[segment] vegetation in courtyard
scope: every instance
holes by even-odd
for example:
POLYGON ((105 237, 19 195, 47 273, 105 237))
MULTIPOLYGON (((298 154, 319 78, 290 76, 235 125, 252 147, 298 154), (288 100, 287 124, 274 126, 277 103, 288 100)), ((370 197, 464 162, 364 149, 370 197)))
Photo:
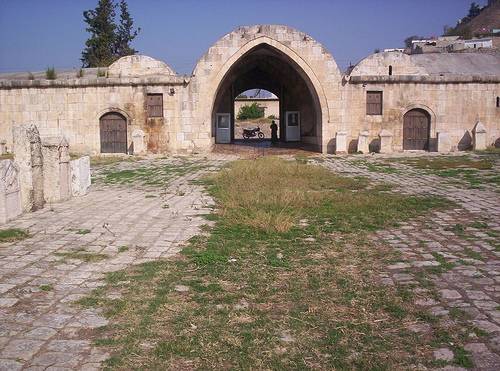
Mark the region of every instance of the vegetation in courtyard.
POLYGON ((86 31, 90 33, 90 38, 86 41, 81 60, 84 67, 106 67, 121 57, 138 53, 135 49, 131 47, 131 43, 139 33, 140 28, 134 30, 134 23, 125 0, 119 1, 120 14, 120 18, 117 25, 115 21, 115 10, 117 6, 113 0, 99 0, 95 9, 84 11, 83 14, 84 20, 87 25, 86 31))
POLYGON ((11 153, 5 153, 7 154, 0 155, 0 160, 9 159, 13 159, 14 157, 15 156, 11 153))
POLYGON ((25 239, 29 237, 30 237, 29 233, 25 230, 17 228, 11 228, 7 229, 4 229, 0 230, 0 243, 9 242, 11 242, 25 239))
POLYGON ((421 157, 398 159, 397 161, 407 164, 419 169, 441 170, 458 169, 463 169, 467 168, 470 169, 487 170, 492 168, 493 164, 489 159, 475 159, 468 156, 441 156, 439 157, 421 157))
MULTIPOLYGON (((373 369, 404 368, 427 360, 432 347, 448 341, 461 342, 458 338, 416 334, 408 330, 407 324, 425 321, 424 316, 412 306, 412 292, 379 285, 377 272, 393 257, 389 248, 368 243, 366 236, 370 231, 387 227, 437 207, 446 207, 446 201, 431 197, 411 197, 379 191, 364 179, 340 177, 320 167, 315 167, 302 162, 265 158, 251 161, 237 161, 207 181, 207 186, 218 203, 218 212, 207 217, 215 223, 204 235, 195 238, 182 250, 182 256, 170 261, 159 260, 107 275, 107 285, 80 301, 80 305, 103 307, 112 324, 100 330, 98 345, 107 346, 114 353, 105 366, 112 369, 231 369, 304 369, 373 369), (109 299, 108 290, 121 293, 120 299, 109 299)), ((439 323, 432 323, 441 335, 439 323)))
POLYGON ((100 174, 96 176, 96 181, 101 181, 106 184, 129 184, 134 183, 151 186, 162 186, 175 177, 199 171, 205 169, 206 165, 201 161, 190 161, 181 159, 176 163, 169 163, 152 166, 136 167, 129 169, 119 169, 113 168, 103 170, 100 174))
POLYGON ((264 108, 260 106, 257 102, 254 102, 254 103, 241 106, 237 115, 237 119, 240 120, 255 119, 264 117, 264 108))
POLYGON ((445 178, 449 178, 454 182, 464 182, 468 184, 470 188, 479 188, 486 184, 494 185, 495 186, 500 185, 500 177, 494 167, 495 162, 498 158, 499 152, 492 150, 478 152, 476 155, 426 157, 385 159, 385 161, 389 161, 395 163, 400 163, 424 170, 429 173, 445 178))
POLYGON ((90 159, 90 163, 92 167, 96 166, 109 165, 121 162, 135 162, 140 160, 143 158, 136 156, 91 156, 90 159))
POLYGON ((82 248, 76 250, 64 251, 55 252, 54 255, 62 258, 61 260, 64 262, 70 259, 80 260, 88 263, 91 262, 97 262, 108 258, 108 255, 99 253, 89 252, 82 248))

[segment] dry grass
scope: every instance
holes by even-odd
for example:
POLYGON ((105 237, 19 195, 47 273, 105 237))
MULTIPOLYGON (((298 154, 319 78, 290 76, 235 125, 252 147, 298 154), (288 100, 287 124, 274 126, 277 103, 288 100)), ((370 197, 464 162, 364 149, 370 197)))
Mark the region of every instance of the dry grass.
POLYGON ((397 159, 397 161, 410 165, 419 169, 439 170, 456 169, 467 169, 488 170, 492 168, 493 164, 489 159, 475 159, 468 156, 442 156, 438 157, 425 157, 411 158, 397 159))
POLYGON ((0 160, 10 159, 14 159, 14 155, 12 153, 8 153, 6 154, 0 155, 0 160))
POLYGON ((295 223, 300 211, 316 207, 330 197, 338 188, 354 190, 364 187, 364 183, 352 179, 339 177, 325 169, 321 167, 309 166, 301 161, 286 161, 276 158, 262 158, 255 160, 245 160, 237 161, 214 177, 214 181, 216 185, 215 191, 220 202, 222 215, 238 223, 272 231, 284 232, 289 230, 295 223))
POLYGON ((418 335, 408 330, 408 325, 424 321, 412 304, 411 293, 380 285, 377 281, 378 274, 393 257, 390 248, 366 240, 366 233, 422 213, 432 207, 442 206, 443 202, 430 198, 416 198, 382 192, 375 188, 368 189, 366 180, 343 178, 318 167, 271 158, 236 162, 210 180, 210 190, 219 203, 219 213, 211 216, 216 222, 209 234, 192 239, 176 259, 150 262, 108 275, 107 284, 79 302, 86 307, 102 307, 111 324, 101 331, 97 344, 109 347, 113 354, 106 364, 109 369, 375 369, 409 369, 421 363, 429 366, 432 348, 443 343, 431 333, 418 335), (122 293, 120 299, 109 299, 109 291, 122 293), (177 285, 188 286, 188 292, 175 291, 177 285))
POLYGON ((7 242, 12 242, 25 239, 30 237, 30 234, 26 231, 22 229, 15 228, 12 228, 8 229, 4 229, 0 230, 0 243, 7 242))

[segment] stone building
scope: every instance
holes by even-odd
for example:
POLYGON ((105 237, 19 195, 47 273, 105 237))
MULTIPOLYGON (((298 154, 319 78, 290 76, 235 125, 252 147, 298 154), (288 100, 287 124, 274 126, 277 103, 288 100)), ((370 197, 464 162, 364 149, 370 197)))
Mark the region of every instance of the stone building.
POLYGON ((65 136, 73 151, 85 153, 115 152, 142 153, 209 151, 215 143, 231 142, 234 137, 234 101, 236 96, 249 89, 261 88, 273 93, 279 98, 280 141, 292 141, 320 152, 429 150, 450 151, 495 144, 500 135, 500 56, 475 53, 455 53, 408 55, 398 52, 377 53, 364 59, 346 75, 341 72, 331 54, 320 44, 303 32, 282 25, 256 25, 238 28, 217 41, 199 60, 191 76, 178 76, 166 63, 144 56, 137 55, 122 58, 106 69, 87 69, 79 73, 59 73, 56 80, 46 80, 44 75, 13 74, 0 76, 0 140, 6 140, 8 149, 12 147, 12 127, 24 123, 35 123, 42 136, 65 136))

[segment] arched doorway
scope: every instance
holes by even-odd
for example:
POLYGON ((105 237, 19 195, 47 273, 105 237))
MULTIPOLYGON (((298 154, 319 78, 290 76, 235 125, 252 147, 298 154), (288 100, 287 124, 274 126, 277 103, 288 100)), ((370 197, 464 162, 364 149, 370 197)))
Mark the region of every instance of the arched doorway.
POLYGON ((279 139, 281 143, 297 143, 301 146, 306 144, 310 149, 321 150, 322 142, 322 116, 321 107, 317 93, 307 75, 297 63, 281 51, 266 43, 262 43, 250 50, 236 61, 227 72, 218 87, 212 111, 212 134, 215 138, 216 143, 235 142, 235 116, 234 101, 240 94, 251 89, 263 89, 271 93, 278 98, 279 102, 279 139))
POLYGON ((125 117, 119 113, 115 112, 109 112, 100 117, 100 141, 101 153, 127 153, 127 122, 125 117))
POLYGON ((403 150, 429 150, 430 128, 431 121, 429 113, 422 109, 413 109, 405 113, 403 120, 403 150))

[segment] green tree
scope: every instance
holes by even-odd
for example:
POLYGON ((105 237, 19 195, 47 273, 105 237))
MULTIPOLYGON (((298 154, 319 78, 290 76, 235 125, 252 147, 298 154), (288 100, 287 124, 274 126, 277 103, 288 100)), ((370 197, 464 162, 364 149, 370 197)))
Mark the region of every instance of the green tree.
POLYGON ((255 102, 250 105, 245 105, 241 106, 237 116, 238 121, 239 120, 243 120, 260 118, 264 117, 264 107, 262 107, 257 103, 255 102))
POLYGON ((133 19, 130 14, 128 8, 127 2, 125 0, 121 0, 119 5, 120 9, 120 21, 117 27, 116 36, 115 53, 118 58, 129 55, 132 55, 138 53, 135 49, 130 46, 131 42, 133 41, 140 31, 140 27, 134 30, 134 24, 133 19))
POLYGON ((116 26, 114 21, 116 4, 111 0, 99 0, 97 7, 92 10, 88 10, 83 12, 84 21, 88 24, 86 31, 90 33, 90 37, 85 43, 85 47, 83 51, 81 60, 84 67, 95 67, 108 66, 117 59, 114 52, 116 43, 116 26))

